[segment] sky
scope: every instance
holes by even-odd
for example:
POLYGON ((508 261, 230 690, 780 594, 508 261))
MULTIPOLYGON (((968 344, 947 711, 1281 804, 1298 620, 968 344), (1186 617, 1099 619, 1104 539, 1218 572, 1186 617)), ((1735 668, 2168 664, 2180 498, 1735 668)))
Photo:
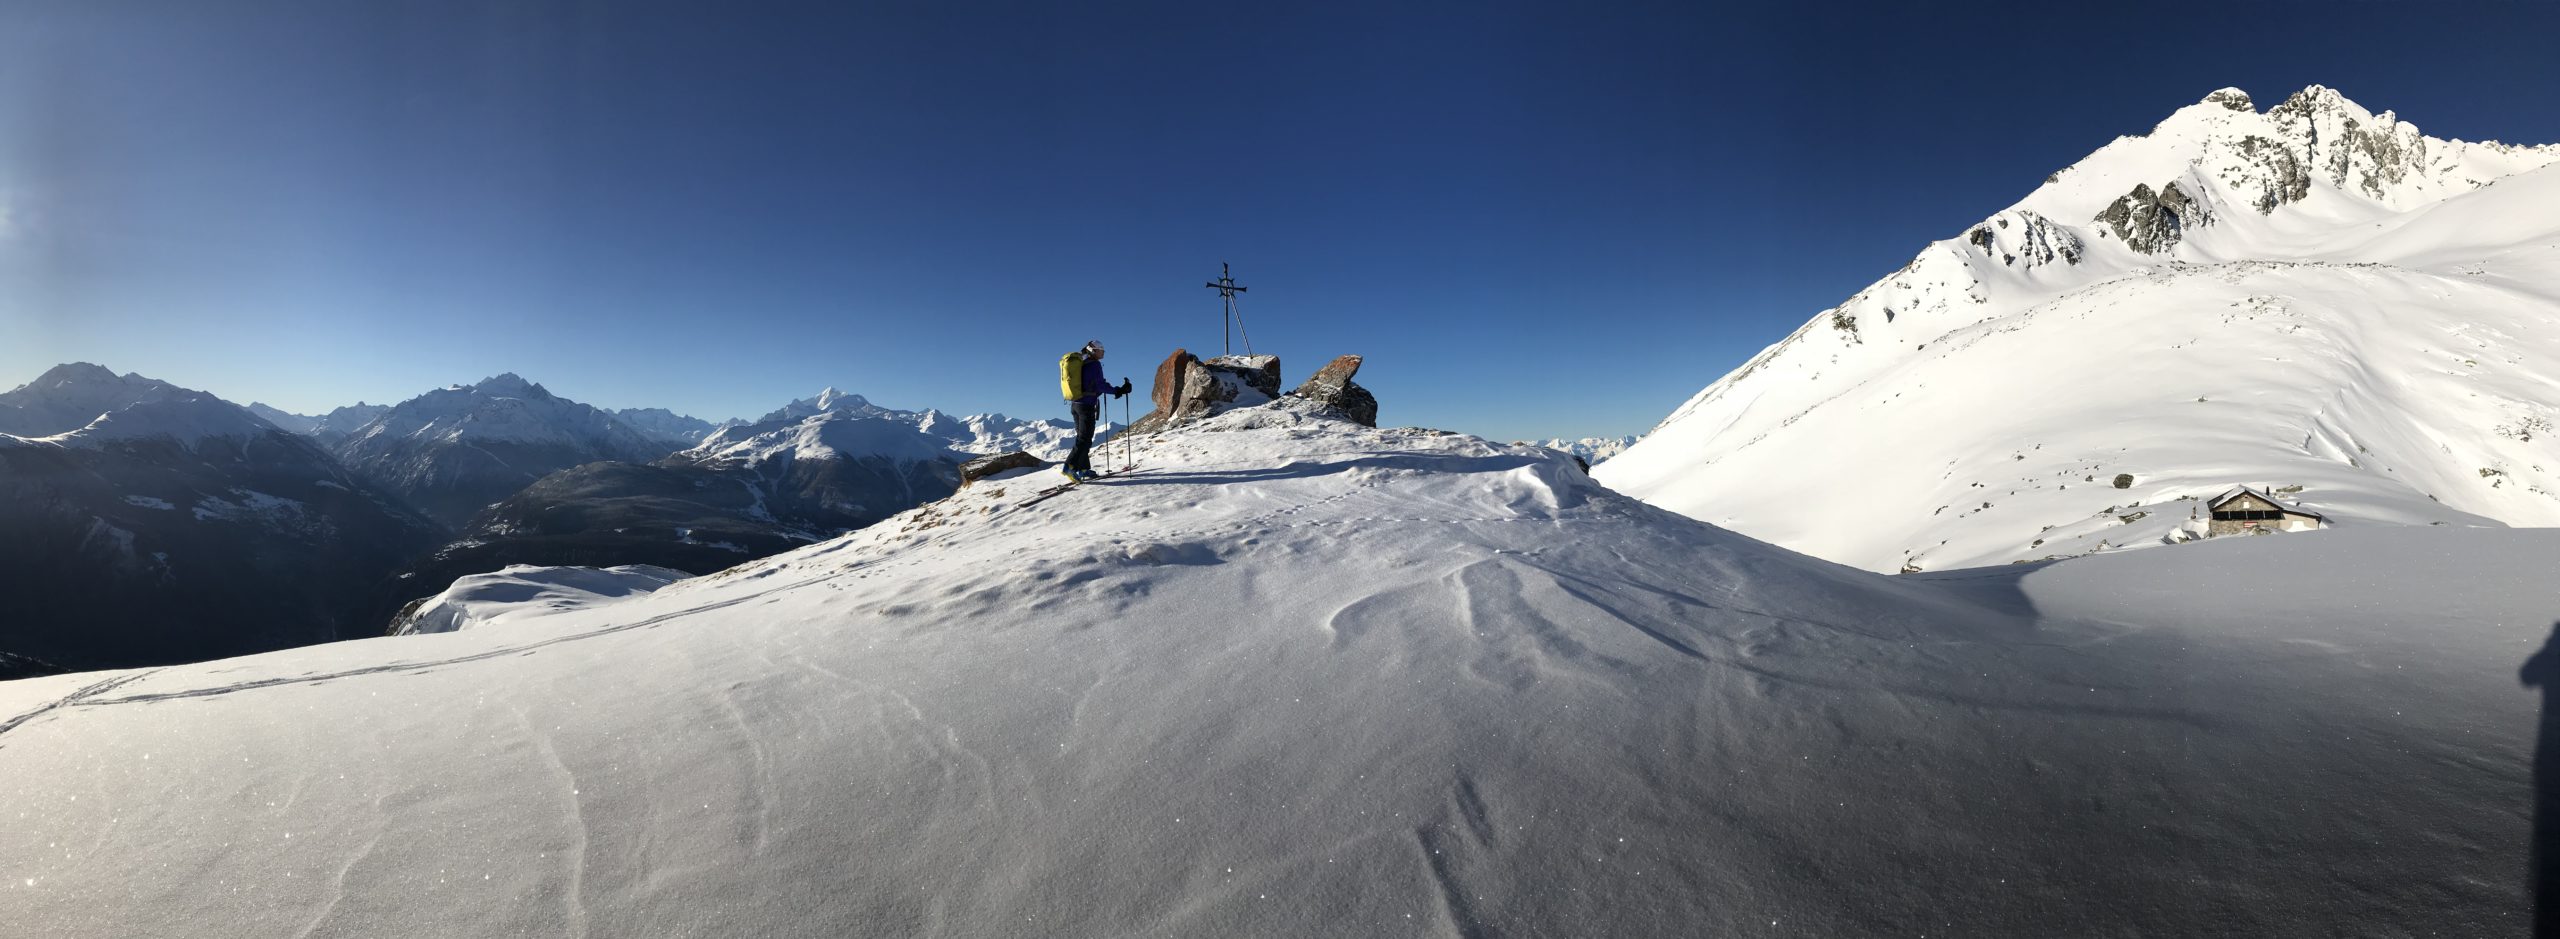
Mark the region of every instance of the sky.
POLYGON ((0 388, 82 360, 301 413, 401 398, 511 370, 586 403, 749 418, 832 385, 892 407, 1059 417, 1054 361, 1089 338, 1108 344, 1107 371, 1145 385, 1168 352, 1233 349, 1210 280, 1232 263, 1252 351, 1278 354, 1292 383, 1337 354, 1360 353, 1383 420, 1516 439, 1638 434, 1753 353, 2120 134, 2135 134, 2223 85, 2249 90, 2263 107, 2315 82, 2444 137, 2560 142, 2560 70, 2547 48, 2560 16, 2544 3, 1890 4, 1198 4, 319 2, 16 0, 0 6, 0 388))

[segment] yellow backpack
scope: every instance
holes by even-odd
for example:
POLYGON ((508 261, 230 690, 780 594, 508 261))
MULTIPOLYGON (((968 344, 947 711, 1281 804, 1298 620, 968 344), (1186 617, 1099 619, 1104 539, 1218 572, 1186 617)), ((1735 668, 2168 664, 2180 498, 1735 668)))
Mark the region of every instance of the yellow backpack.
POLYGON ((1072 402, 1082 397, 1081 377, 1084 358, 1080 350, 1065 354, 1060 361, 1061 387, 1065 400, 1072 402))

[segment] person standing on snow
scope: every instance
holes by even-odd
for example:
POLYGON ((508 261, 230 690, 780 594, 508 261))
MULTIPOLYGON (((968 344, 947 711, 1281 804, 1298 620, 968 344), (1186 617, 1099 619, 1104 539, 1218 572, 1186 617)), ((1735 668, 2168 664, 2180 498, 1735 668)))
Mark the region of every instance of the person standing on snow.
POLYGON ((1062 392, 1071 406, 1076 432, 1075 446, 1060 470, 1072 482, 1096 477, 1090 463, 1091 445, 1100 411, 1100 397, 1105 394, 1126 397, 1133 388, 1127 379, 1117 386, 1108 385, 1101 366, 1105 351, 1102 343, 1093 339, 1077 351, 1069 353, 1061 359, 1062 392))

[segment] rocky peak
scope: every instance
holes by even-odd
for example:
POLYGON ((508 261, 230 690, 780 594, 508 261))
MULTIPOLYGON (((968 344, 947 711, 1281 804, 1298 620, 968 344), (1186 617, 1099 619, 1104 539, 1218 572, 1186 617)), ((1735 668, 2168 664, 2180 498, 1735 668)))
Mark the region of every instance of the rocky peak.
POLYGON ((515 373, 507 372, 483 380, 472 386, 473 390, 489 395, 505 397, 548 398, 550 394, 542 386, 527 381, 515 373))
POLYGON ((2254 105, 2250 96, 2244 91, 2238 88, 2226 87, 2207 94, 2200 104, 2219 105, 2229 110, 2238 111, 2254 111, 2254 105))
POLYGON ((150 381, 139 376, 119 376, 111 370, 96 364, 84 362, 75 362, 54 366, 25 387, 32 389, 51 389, 87 384, 123 384, 132 381, 150 381))

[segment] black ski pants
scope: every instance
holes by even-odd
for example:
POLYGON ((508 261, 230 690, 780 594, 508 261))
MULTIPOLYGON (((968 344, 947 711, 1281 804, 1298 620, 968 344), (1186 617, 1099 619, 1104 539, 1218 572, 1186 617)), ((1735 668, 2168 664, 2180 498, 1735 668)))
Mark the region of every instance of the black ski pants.
POLYGON ((1075 428, 1075 445, 1066 462, 1068 468, 1091 472, 1091 448, 1100 409, 1100 398, 1074 400, 1071 405, 1075 428))

